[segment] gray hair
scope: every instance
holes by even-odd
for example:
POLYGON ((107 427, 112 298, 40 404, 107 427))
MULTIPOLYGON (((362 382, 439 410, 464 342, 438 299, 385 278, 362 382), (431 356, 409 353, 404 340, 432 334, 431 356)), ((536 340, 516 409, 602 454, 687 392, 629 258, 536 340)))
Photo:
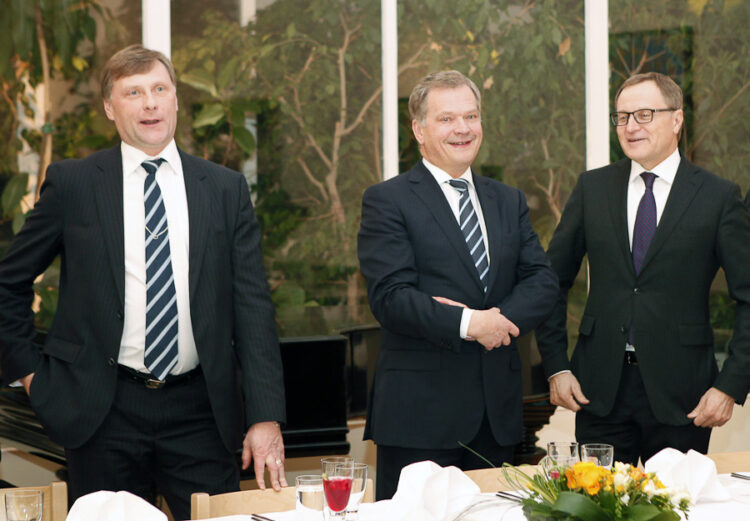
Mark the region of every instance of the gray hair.
POLYGON ((478 111, 481 113, 481 94, 475 83, 470 79, 461 73, 455 70, 441 71, 432 73, 424 77, 413 89, 409 98, 409 109, 412 119, 416 120, 422 125, 424 125, 427 111, 427 97, 431 89, 436 88, 457 88, 463 86, 468 86, 476 98, 478 111))

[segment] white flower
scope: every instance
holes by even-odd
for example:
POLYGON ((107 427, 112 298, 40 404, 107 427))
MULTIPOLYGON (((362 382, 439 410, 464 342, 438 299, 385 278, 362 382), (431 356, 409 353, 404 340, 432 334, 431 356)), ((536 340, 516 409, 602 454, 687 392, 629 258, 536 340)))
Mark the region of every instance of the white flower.
POLYGON ((629 494, 625 493, 620 499, 623 504, 627 505, 629 502, 630 498, 629 494))
POLYGON ((627 488, 632 480, 630 476, 626 473, 617 472, 613 476, 613 483, 615 487, 615 491, 619 489, 619 487, 627 488))

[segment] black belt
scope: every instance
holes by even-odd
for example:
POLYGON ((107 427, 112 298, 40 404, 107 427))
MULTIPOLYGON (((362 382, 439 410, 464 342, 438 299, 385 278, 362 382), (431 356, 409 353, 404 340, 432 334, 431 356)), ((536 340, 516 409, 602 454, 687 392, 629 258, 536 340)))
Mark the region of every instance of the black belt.
POLYGON ((626 349, 625 354, 624 362, 626 365, 633 366, 637 366, 639 365, 637 357, 635 351, 627 351, 626 349))
POLYGON ((166 386, 170 386, 187 381, 201 374, 201 367, 199 366, 185 373, 175 375, 169 374, 162 380, 156 379, 151 373, 143 373, 124 365, 118 364, 119 372, 127 378, 144 384, 148 389, 159 389, 166 386))

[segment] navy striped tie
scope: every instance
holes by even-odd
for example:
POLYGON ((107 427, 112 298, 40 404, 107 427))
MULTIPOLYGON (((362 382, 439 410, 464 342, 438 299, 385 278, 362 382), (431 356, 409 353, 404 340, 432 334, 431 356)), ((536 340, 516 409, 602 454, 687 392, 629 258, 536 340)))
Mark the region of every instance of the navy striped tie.
POLYGON ((141 165, 147 173, 144 185, 146 274, 146 330, 144 364, 156 379, 163 380, 178 361, 178 323, 176 295, 170 252, 167 217, 161 191, 155 177, 156 172, 164 159, 159 158, 154 160, 146 160, 141 165))
POLYGON ((482 232, 476 212, 471 200, 468 188, 468 182, 463 179, 450 179, 449 184, 460 193, 459 206, 459 223, 471 256, 478 273, 484 291, 487 292, 487 282, 489 270, 489 262, 482 232))
MULTIPOLYGON (((643 172, 641 175, 645 185, 645 191, 639 203, 637 210, 633 233, 632 255, 636 276, 640 273, 646 254, 656 230, 657 224, 657 216, 655 199, 653 191, 654 182, 657 176, 651 172, 643 172)), ((628 330, 628 343, 634 346, 634 337, 632 323, 628 330)))

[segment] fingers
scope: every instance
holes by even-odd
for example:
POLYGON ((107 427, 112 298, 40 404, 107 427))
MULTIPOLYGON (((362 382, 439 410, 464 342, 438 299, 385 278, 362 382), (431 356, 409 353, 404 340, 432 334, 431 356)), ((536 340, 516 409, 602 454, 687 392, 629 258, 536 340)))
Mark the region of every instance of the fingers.
POLYGON ((262 458, 255 457, 255 461, 254 468, 255 474, 259 489, 263 490, 266 489, 265 478, 264 474, 265 468, 265 462, 262 458))
POLYGON ((271 485, 277 492, 281 487, 281 480, 285 481, 284 482, 283 486, 286 486, 286 481, 284 475, 284 461, 280 458, 275 458, 269 454, 266 458, 265 462, 269 472, 269 477, 271 485))
POLYGON ((469 307, 462 303, 445 297, 437 296, 433 296, 432 298, 438 302, 444 304, 454 306, 456 306, 469 309, 467 308, 469 307))
POLYGON ((568 372, 564 372, 556 375, 551 378, 549 382, 550 386, 550 399, 553 404, 564 407, 575 412, 579 411, 581 408, 580 404, 587 404, 590 402, 583 393, 578 381, 572 373, 568 372))
POLYGON ((250 447, 243 443, 243 448, 241 458, 242 466, 243 471, 248 468, 251 462, 252 454, 250 447))

